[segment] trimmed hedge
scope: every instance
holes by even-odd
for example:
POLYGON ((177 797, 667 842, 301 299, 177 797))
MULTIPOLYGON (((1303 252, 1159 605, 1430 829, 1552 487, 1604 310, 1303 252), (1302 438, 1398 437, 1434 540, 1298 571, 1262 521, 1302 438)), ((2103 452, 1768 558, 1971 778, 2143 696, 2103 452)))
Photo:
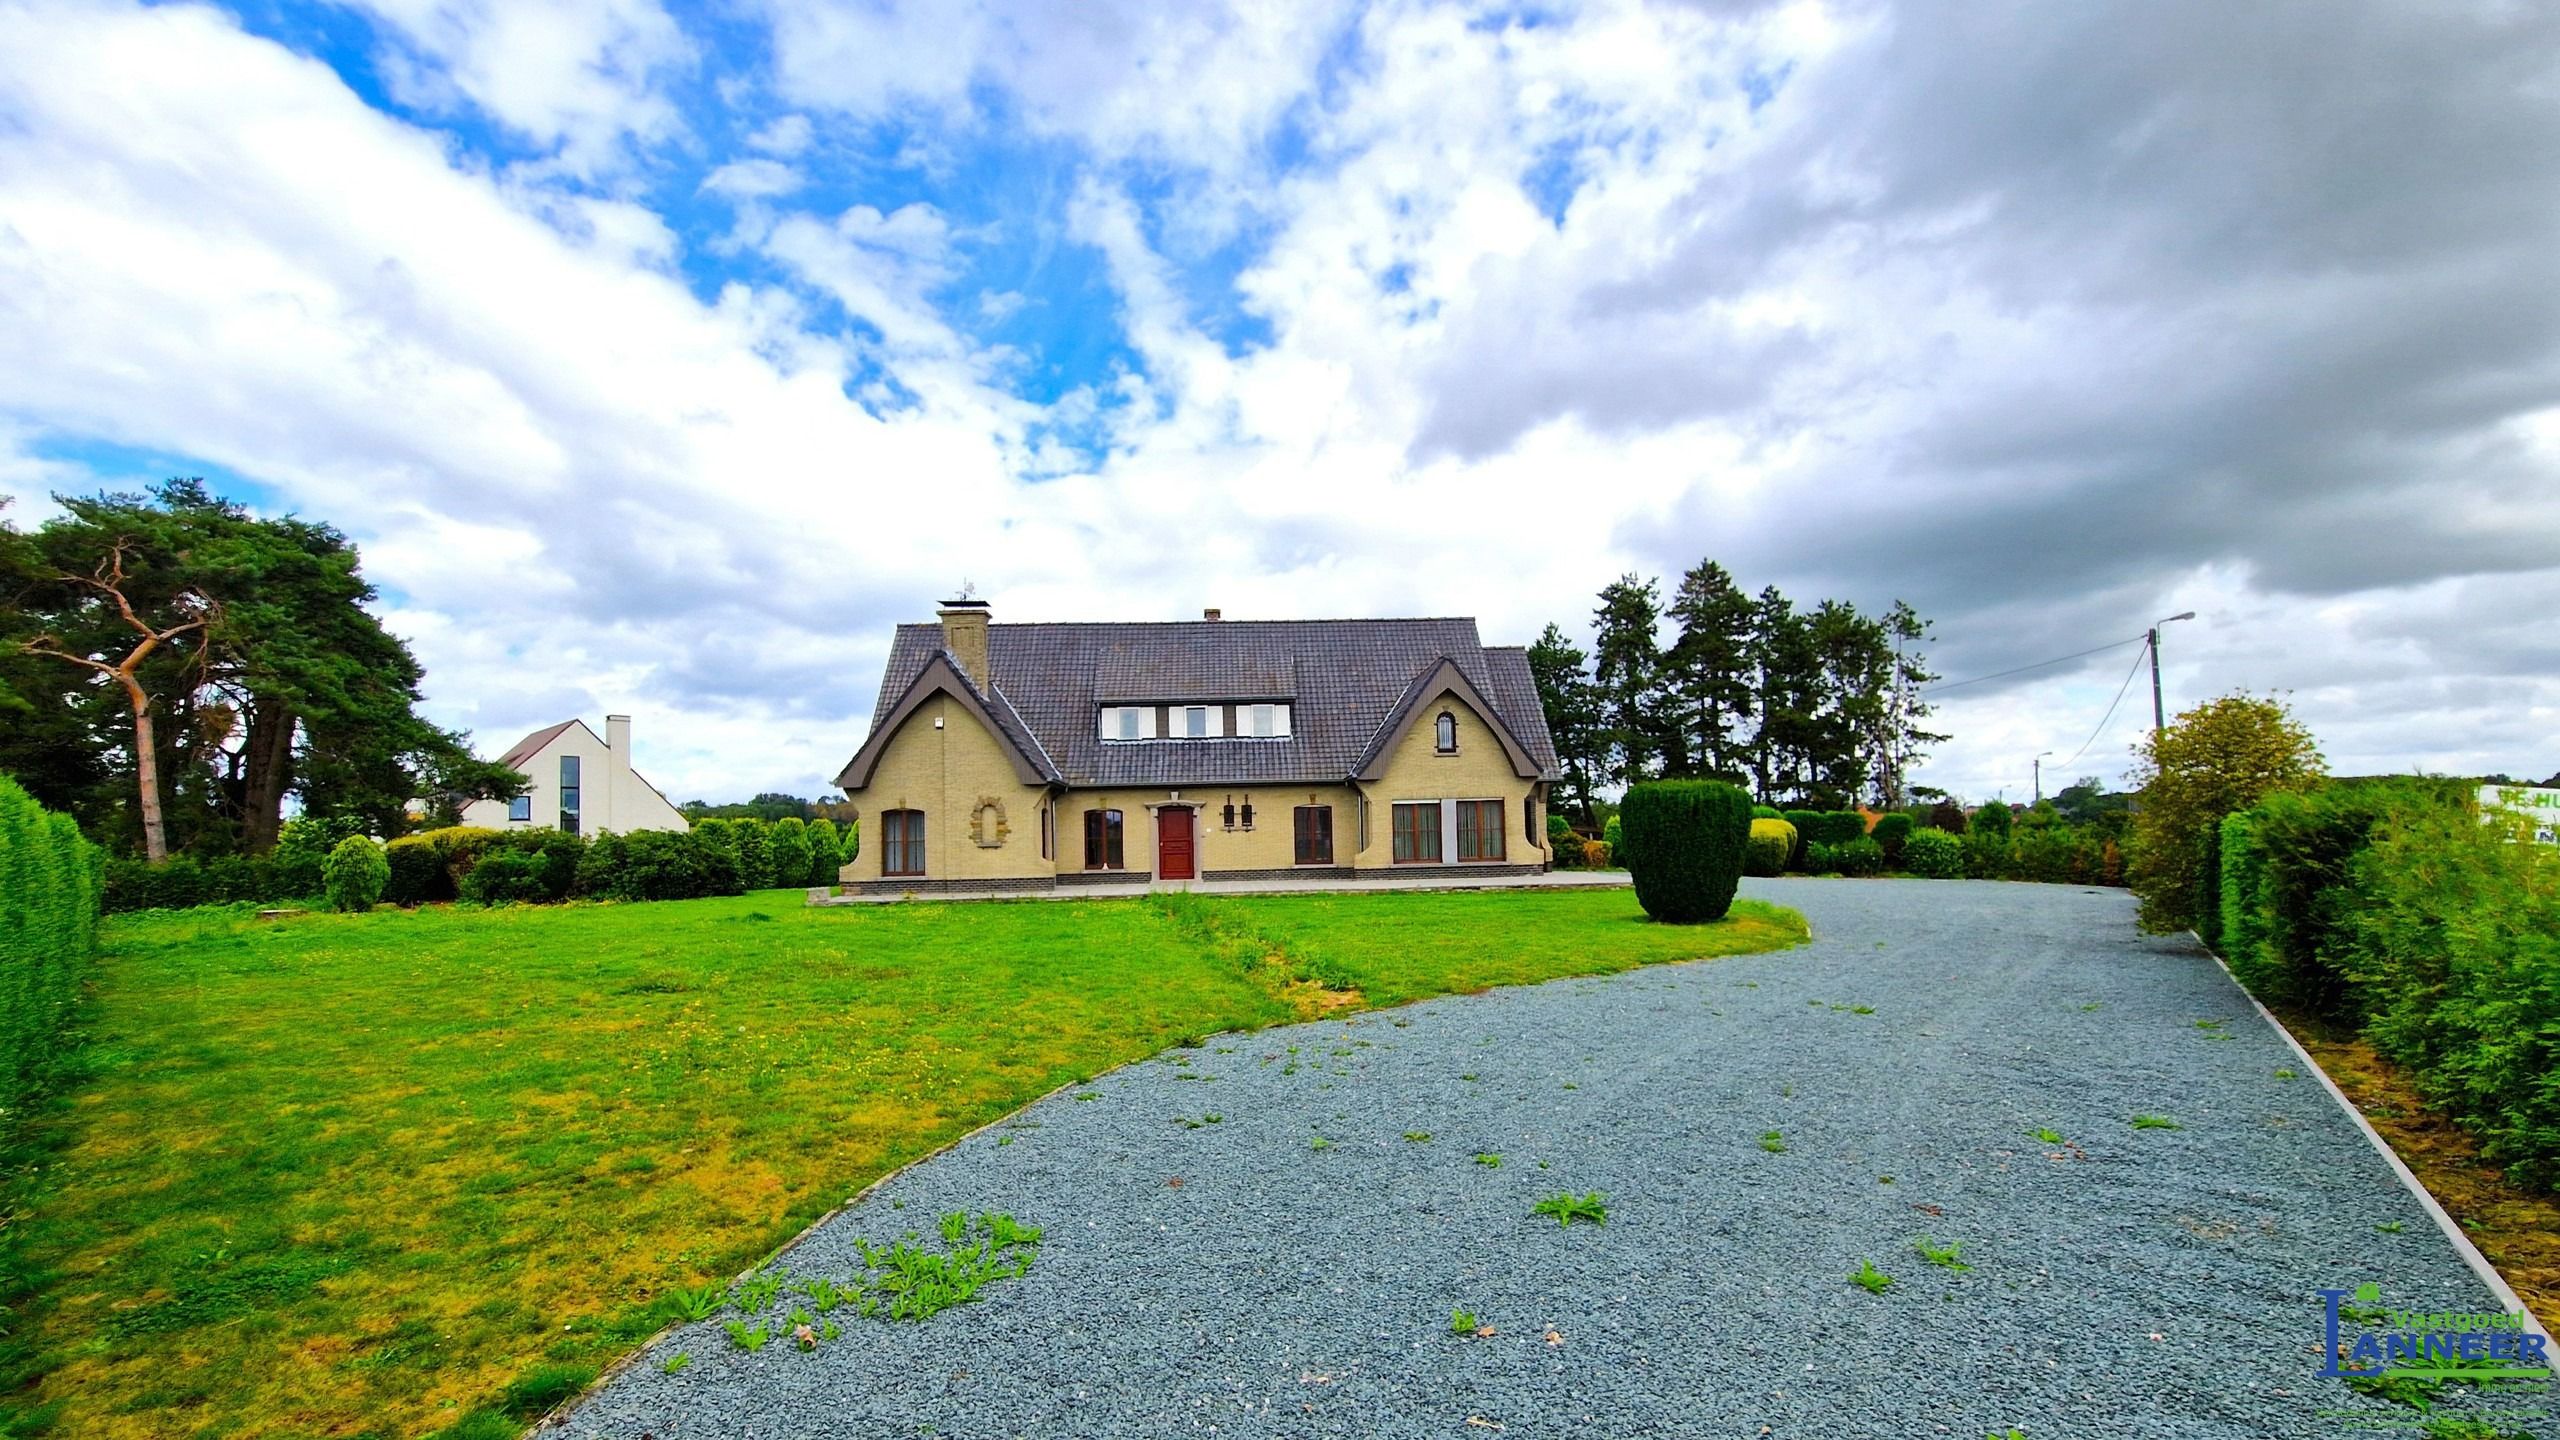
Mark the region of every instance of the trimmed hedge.
POLYGON ((1963 840, 1943 829, 1925 828, 1913 831, 1903 849, 1903 866, 1908 873, 1923 878, 1952 879, 1964 877, 1966 857, 1963 840))
POLYGON ((1873 837, 1863 835, 1836 848, 1834 853, 1840 873, 1854 877, 1867 877, 1881 874, 1884 868, 1883 849, 1873 837))
POLYGON ((736 860, 726 850, 694 832, 638 831, 626 835, 602 834, 588 847, 578 866, 575 885, 579 894, 595 898, 628 901, 680 899, 742 894, 746 889, 736 860))
POLYGON ((1888 867, 1899 867, 1907 841, 1915 829, 1915 822, 1909 814, 1901 812, 1890 812, 1881 816, 1876 822, 1871 833, 1881 849, 1888 867))
POLYGON ((1641 906, 1659 923, 1698 923, 1722 919, 1728 913, 1743 870, 1751 818, 1751 800, 1739 787, 1715 781, 1660 781, 1631 786, 1622 807, 1627 859, 1641 906))
POLYGON ((104 878, 101 853, 82 836, 69 816, 48 812, 11 779, 0 774, 0 1114, 14 1120, 45 1083, 71 1029, 69 1022, 85 974, 95 955, 104 878))
POLYGON ((1745 874, 1757 877, 1774 877, 1782 874, 1797 845, 1797 831, 1782 818, 1756 817, 1751 822, 1745 857, 1745 874))
POLYGON ((2337 781, 2307 792, 2273 794, 2218 828, 2219 949, 2237 977, 2272 1004, 2354 1027, 2385 1056, 2410 1069, 2427 1100, 2481 1139, 2483 1156, 2520 1182, 2549 1190, 2560 1183, 2560 955, 2560 849, 2531 842, 2530 832, 2508 817, 2476 815, 2467 795, 2434 780, 2337 781))

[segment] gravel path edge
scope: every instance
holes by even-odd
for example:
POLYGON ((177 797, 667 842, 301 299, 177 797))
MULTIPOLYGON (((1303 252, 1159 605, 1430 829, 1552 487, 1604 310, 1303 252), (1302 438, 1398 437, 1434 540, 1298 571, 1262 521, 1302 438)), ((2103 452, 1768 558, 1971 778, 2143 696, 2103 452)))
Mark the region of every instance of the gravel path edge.
POLYGON ((2465 1263, 2508 1311, 2522 1314, 2526 1332, 2543 1336, 2545 1366, 2560 1374, 2560 1356, 2551 1355, 2551 1333, 2385 1139, 2288 1027, 2239 981, 2223 958, 2192 929, 2186 932, 2216 964, 2262 1020, 2303 1063, 2347 1119, 2384 1162, 2465 1263))

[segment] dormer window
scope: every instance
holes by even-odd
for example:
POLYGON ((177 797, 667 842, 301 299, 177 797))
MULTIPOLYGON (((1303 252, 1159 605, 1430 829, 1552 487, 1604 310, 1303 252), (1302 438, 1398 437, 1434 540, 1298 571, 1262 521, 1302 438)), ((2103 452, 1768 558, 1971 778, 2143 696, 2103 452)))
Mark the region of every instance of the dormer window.
POLYGON ((1186 738, 1207 738, 1211 736, 1211 709, 1205 706, 1189 706, 1184 709, 1183 732, 1186 738))
POLYGON ((1452 713, 1445 711, 1439 714, 1436 723, 1436 754, 1456 754, 1458 749, 1456 720, 1452 713))

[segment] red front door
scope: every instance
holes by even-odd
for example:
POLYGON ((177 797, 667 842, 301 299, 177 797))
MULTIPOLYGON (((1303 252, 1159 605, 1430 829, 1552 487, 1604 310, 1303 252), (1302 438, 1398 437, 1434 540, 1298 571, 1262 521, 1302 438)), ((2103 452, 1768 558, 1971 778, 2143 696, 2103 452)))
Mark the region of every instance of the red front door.
POLYGON ((1158 811, 1158 829, 1159 843, 1158 878, 1187 880, 1195 878, 1193 828, 1193 811, 1187 808, 1167 806, 1158 811))

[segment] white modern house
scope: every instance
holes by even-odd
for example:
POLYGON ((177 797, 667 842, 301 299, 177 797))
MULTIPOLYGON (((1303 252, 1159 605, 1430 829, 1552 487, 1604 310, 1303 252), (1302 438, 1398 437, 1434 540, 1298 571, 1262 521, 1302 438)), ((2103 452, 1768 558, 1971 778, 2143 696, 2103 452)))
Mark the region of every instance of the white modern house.
POLYGON ((527 792, 511 801, 477 800, 463 808, 462 824, 500 829, 554 828, 588 835, 652 830, 681 831, 690 827, 684 815, 631 767, 631 718, 609 714, 602 738, 577 718, 528 734, 501 757, 501 763, 526 775, 531 782, 527 792))

